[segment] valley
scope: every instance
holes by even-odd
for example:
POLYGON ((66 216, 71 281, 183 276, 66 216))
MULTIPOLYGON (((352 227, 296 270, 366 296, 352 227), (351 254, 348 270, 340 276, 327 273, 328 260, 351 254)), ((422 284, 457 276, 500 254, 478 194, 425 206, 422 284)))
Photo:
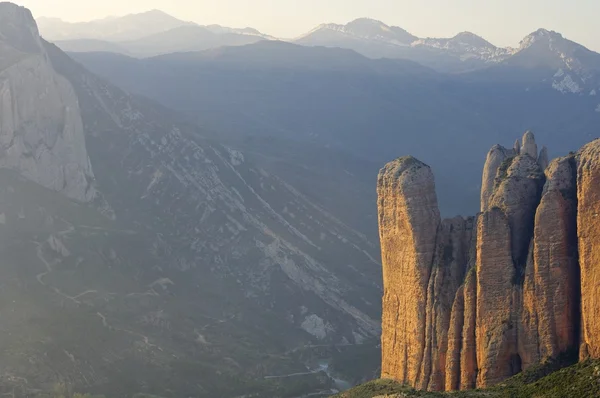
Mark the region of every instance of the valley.
MULTIPOLYGON (((572 222, 572 210, 575 183, 544 185, 564 175, 571 161, 549 161, 574 153, 596 138, 600 119, 600 54, 546 28, 533 31, 514 48, 501 48, 468 31, 449 38, 423 38, 368 17, 343 24, 325 23, 298 38, 283 40, 257 30, 185 21, 158 10, 85 22, 65 22, 56 18, 35 18, 27 8, 0 2, 0 394, 11 396, 69 398, 85 393, 109 397, 287 397, 329 396, 383 375, 412 387, 385 382, 372 382, 347 394, 378 392, 421 394, 494 386, 571 348, 579 351, 580 329, 592 359, 597 358, 593 317, 577 319, 576 279, 565 267, 575 264, 572 222), (486 237, 498 235, 496 207, 507 213, 510 251, 499 253, 486 237), (416 189, 407 183, 412 166, 432 173, 416 189), (532 129, 548 149, 533 152, 532 134, 513 146, 516 135, 532 129), (478 305, 479 328, 469 329, 469 305, 478 305), (484 212, 480 227, 476 218, 444 218, 484 212), (396 192, 396 177, 406 178, 405 191, 396 192), (543 247, 528 254, 535 234, 543 247), (482 294, 487 291, 506 305, 495 305, 482 294), (535 212, 547 211, 545 223, 534 221, 535 212), (509 194, 527 182, 518 200, 509 194), (398 222, 417 207, 417 216, 398 222), (411 245, 408 236, 426 243, 411 245), (549 214, 560 206, 561 218, 549 214), (560 194, 568 204, 553 202, 560 194)), ((588 259, 587 289, 593 292, 595 250, 581 252, 588 259)), ((581 362, 572 372, 596 378, 591 362, 581 362)), ((594 180, 594 145, 586 153, 591 172, 577 178, 594 180)), ((595 306, 593 296, 583 295, 581 301, 595 306)), ((588 205, 585 217, 593 219, 594 207, 588 205)))

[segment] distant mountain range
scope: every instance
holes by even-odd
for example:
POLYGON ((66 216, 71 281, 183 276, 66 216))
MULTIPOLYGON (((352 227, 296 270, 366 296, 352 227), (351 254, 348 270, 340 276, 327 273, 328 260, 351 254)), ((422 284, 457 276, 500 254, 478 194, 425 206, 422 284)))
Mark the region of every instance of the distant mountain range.
MULTIPOLYGON (((55 18, 49 18, 41 17, 36 20, 40 31, 45 39, 53 41, 87 39, 104 40, 114 42, 124 42, 137 40, 174 29, 186 26, 200 26, 195 23, 178 19, 159 10, 153 10, 143 13, 126 15, 122 17, 112 17, 86 22, 71 23, 55 18)), ((240 34, 252 36, 269 37, 250 27, 244 28, 230 28, 214 24, 203 27, 214 34, 240 34)))
POLYGON ((36 21, 41 34, 46 40, 55 41, 81 39, 90 39, 112 41, 124 41, 141 39, 146 36, 170 30, 181 26, 190 25, 194 25, 194 23, 180 20, 161 11, 156 10, 146 12, 137 14, 132 14, 120 17, 109 17, 102 19, 86 22, 70 23, 57 18, 48 18, 42 17, 37 19, 36 21))
MULTIPOLYGON (((369 58, 408 59, 441 72, 461 72, 472 71, 499 64, 540 66, 545 62, 554 68, 557 75, 551 80, 557 90, 565 92, 583 92, 588 84, 589 63, 599 64, 596 54, 573 42, 566 40, 558 33, 541 29, 524 38, 518 48, 506 48, 498 47, 472 32, 462 32, 451 38, 420 38, 397 26, 389 26, 380 21, 367 18, 359 18, 345 25, 333 24, 323 24, 297 38, 285 41, 306 46, 338 47, 353 50, 369 58), (547 58, 543 53, 548 46, 551 53, 547 58)), ((232 28, 215 25, 204 26, 178 19, 158 10, 148 12, 79 23, 71 23, 52 18, 38 18, 40 33, 46 39, 54 42, 66 52, 112 52, 141 58, 177 52, 192 52, 227 46, 236 46, 250 44, 263 40, 273 40, 277 39, 252 28, 232 28)), ((593 72, 598 68, 591 66, 593 72)))
MULTIPOLYGON (((259 153, 237 151, 199 127, 186 122, 185 117, 152 101, 131 95, 86 70, 54 45, 40 38, 30 10, 0 1, 0 269, 3 337, 0 342, 0 392, 20 397, 73 395, 71 391, 94 392, 108 396, 287 397, 338 391, 328 364, 334 356, 360 350, 377 359, 376 343, 380 328, 381 277, 377 245, 359 229, 348 226, 355 201, 343 201, 344 197, 371 199, 353 179, 364 180, 365 162, 321 148, 290 149, 274 140, 259 153), (314 167, 300 170, 291 163, 298 153, 314 167), (69 394, 57 392, 62 385, 69 394), (326 158, 329 170, 320 163, 326 158)), ((339 363, 334 377, 354 382, 356 364, 339 363)))
MULTIPOLYGON (((591 128, 600 118, 600 100, 595 97, 600 89, 600 55, 552 31, 540 29, 525 37, 517 48, 501 48, 472 33, 463 32, 450 39, 419 38, 400 28, 367 18, 358 19, 346 25, 325 24, 294 40, 295 45, 276 40, 251 28, 240 29, 192 24, 155 12, 107 20, 105 24, 115 24, 122 19, 121 31, 138 32, 145 18, 163 19, 163 24, 155 23, 153 33, 141 38, 131 35, 124 41, 106 41, 106 35, 75 39, 57 43, 90 69, 129 90, 153 98, 166 105, 189 114, 193 119, 221 135, 274 137, 297 141, 304 137, 314 144, 349 151, 372 162, 383 162, 396 154, 400 145, 433 165, 449 154, 447 145, 440 144, 439 150, 423 149, 425 144, 446 142, 436 138, 435 131, 452 130, 456 134, 474 129, 488 132, 500 140, 504 130, 544 129, 553 137, 542 137, 554 148, 564 148, 573 138, 565 140, 561 135, 564 128, 575 125, 580 132, 574 148, 590 140, 591 128), (385 138, 375 143, 362 133, 375 128, 385 138), (431 137, 425 143, 412 136, 426 130, 431 137), (449 72, 461 72, 452 77, 443 76, 449 72), (439 115, 439 124, 430 115, 439 115), (425 109, 428 116, 418 117, 425 109), (354 81, 357 75, 366 80, 354 81)), ((468 186, 459 192, 448 186, 442 205, 443 212, 468 212, 476 201, 478 187, 468 186), (472 193, 472 201, 463 199, 466 192, 472 193)), ((479 154, 495 142, 484 134, 470 143, 479 154)), ((44 30, 45 25, 41 24, 42 34, 49 38, 57 35, 44 30)))
POLYGON ((139 57, 145 57, 175 52, 198 51, 223 46, 233 46, 253 43, 261 40, 274 39, 252 28, 232 28, 215 25, 201 26, 195 23, 178 19, 158 10, 154 10, 143 13, 127 15, 122 17, 113 17, 88 22, 72 23, 53 18, 39 18, 37 22, 42 36, 47 40, 54 42, 63 50, 76 52, 99 51, 114 52, 139 57))
POLYGON ((401 154, 413 154, 433 166, 442 214, 472 213, 478 209, 484 150, 497 143, 512 144, 515 132, 531 129, 560 156, 594 138, 600 125, 599 55, 548 30, 533 32, 515 49, 501 49, 468 32, 449 39, 421 39, 373 20, 360 19, 345 26, 325 25, 292 42, 278 41, 255 30, 197 25, 156 12, 78 24, 41 20, 42 34, 64 48, 79 48, 68 54, 41 38, 29 10, 0 1, 0 269, 3 337, 0 341, 0 392, 25 397, 63 382, 77 391, 119 396, 286 397, 327 394, 339 388, 338 378, 353 383, 376 371, 381 314, 381 269, 377 230, 376 176, 379 166, 401 154))
POLYGON ((515 50, 499 48, 480 37, 470 32, 463 32, 451 38, 418 38, 399 27, 389 26, 377 20, 361 18, 344 25, 327 24, 321 25, 307 34, 294 41, 303 45, 350 48, 372 58, 403 58, 412 60, 441 71, 457 72, 479 68, 488 64, 500 62, 512 55, 515 50))
MULTIPOLYGON (((70 53, 73 58, 91 70, 129 91, 147 96, 184 113, 220 138, 241 137, 244 141, 238 149, 245 150, 251 137, 302 142, 321 148, 334 148, 380 165, 400 153, 415 153, 433 167, 440 179, 438 186, 443 214, 450 215, 472 211, 477 207, 480 187, 476 185, 483 160, 479 155, 509 132, 533 129, 560 154, 593 139, 600 123, 600 99, 595 95, 599 89, 596 54, 555 34, 540 31, 530 35, 516 54, 506 60, 476 71, 458 74, 443 74, 408 60, 370 59, 348 49, 302 46, 276 41, 265 41, 245 46, 214 49, 201 52, 172 54, 146 59, 138 59, 110 53, 70 53)), ((299 170, 313 168, 304 156, 297 156, 299 170)), ((375 173, 374 168, 361 183, 367 186, 375 173)), ((333 171, 332 164, 324 169, 333 171)), ((373 214, 369 208, 363 214, 373 214)))

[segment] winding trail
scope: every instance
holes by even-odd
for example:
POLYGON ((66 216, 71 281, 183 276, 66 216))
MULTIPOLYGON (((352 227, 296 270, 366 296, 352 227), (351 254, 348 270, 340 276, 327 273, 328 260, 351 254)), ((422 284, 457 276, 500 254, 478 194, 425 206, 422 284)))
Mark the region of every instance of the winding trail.
POLYGON ((311 371, 294 373, 283 375, 276 375, 264 376, 264 379, 274 379, 285 378, 301 376, 314 374, 322 372, 327 372, 328 366, 328 365, 321 364, 318 368, 316 368, 311 371))
POLYGON ((316 348, 331 347, 338 347, 357 346, 362 344, 354 343, 346 343, 344 344, 329 344, 311 345, 307 345, 299 347, 289 350, 284 353, 286 355, 300 351, 306 349, 316 348))
POLYGON ((45 286, 47 284, 43 281, 43 277, 52 272, 52 266, 44 257, 42 251, 42 244, 36 242, 36 253, 39 260, 45 265, 46 269, 46 271, 41 273, 36 276, 36 278, 41 285, 45 286))
POLYGON ((142 338, 143 342, 149 347, 153 347, 161 351, 164 351, 161 347, 151 343, 150 342, 149 338, 147 336, 140 333, 125 329, 122 329, 111 326, 108 322, 106 316, 99 312, 95 314, 101 319, 103 326, 111 329, 117 331, 133 335, 142 338))
POLYGON ((41 273, 36 276, 37 281, 42 285, 50 288, 57 294, 67 299, 72 301, 77 304, 81 304, 81 302, 77 299, 87 294, 98 293, 96 290, 88 290, 81 293, 75 296, 70 296, 66 294, 59 289, 55 287, 47 285, 43 278, 47 275, 53 272, 53 264, 52 264, 46 260, 42 252, 42 244, 36 242, 36 253, 39 260, 45 265, 46 271, 41 273))

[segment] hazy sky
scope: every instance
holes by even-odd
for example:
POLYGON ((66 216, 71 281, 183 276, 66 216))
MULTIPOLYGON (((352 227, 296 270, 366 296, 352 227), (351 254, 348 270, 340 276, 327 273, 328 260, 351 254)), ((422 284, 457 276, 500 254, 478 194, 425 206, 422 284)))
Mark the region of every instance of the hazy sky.
POLYGON ((358 17, 369 17, 381 20, 387 24, 400 26, 420 37, 448 37, 465 30, 479 34, 495 44, 516 46, 525 35, 541 27, 561 32, 567 37, 600 52, 600 0, 13 0, 31 9, 36 17, 43 16, 57 17, 70 21, 81 21, 156 9, 160 9, 179 18, 203 24, 215 23, 233 27, 251 26, 271 35, 285 38, 297 36, 324 22, 345 23, 358 17))

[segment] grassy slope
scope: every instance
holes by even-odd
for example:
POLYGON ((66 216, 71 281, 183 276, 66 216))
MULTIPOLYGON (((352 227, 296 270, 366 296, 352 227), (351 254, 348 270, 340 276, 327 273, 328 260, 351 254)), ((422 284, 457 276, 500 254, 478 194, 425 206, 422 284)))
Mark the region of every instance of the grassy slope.
POLYGON ((437 393, 417 391, 388 380, 376 380, 360 386, 336 396, 338 398, 370 398, 382 396, 387 396, 391 398, 418 397, 434 398, 439 397, 474 398, 479 397, 502 398, 561 398, 565 397, 574 398, 600 397, 600 361, 586 361, 559 370, 547 375, 546 369, 539 367, 518 375, 499 386, 490 389, 451 393, 437 393))

